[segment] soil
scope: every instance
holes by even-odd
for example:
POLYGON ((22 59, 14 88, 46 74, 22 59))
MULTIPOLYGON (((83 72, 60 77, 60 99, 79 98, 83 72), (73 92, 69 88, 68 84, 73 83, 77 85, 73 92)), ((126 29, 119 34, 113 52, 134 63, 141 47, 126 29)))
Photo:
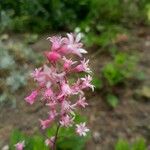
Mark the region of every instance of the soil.
MULTIPOLYGON (((88 142, 85 150, 111 150, 116 142, 120 138, 124 138, 132 142, 139 137, 144 137, 148 145, 150 145, 150 99, 149 95, 150 91, 147 90, 146 94, 141 90, 145 87, 150 87, 150 52, 150 30, 145 27, 140 27, 130 31, 130 37, 125 41, 119 41, 117 44, 119 48, 123 51, 131 51, 140 57, 139 58, 138 69, 145 74, 145 78, 141 81, 133 80, 129 81, 127 85, 121 86, 116 87, 117 93, 119 97, 119 105, 114 109, 110 108, 107 104, 104 97, 103 91, 97 90, 93 93, 87 93, 89 105, 82 113, 88 117, 88 123, 91 130, 92 138, 88 142)), ((46 112, 41 104, 37 104, 33 107, 29 107, 23 100, 28 90, 26 90, 21 93, 17 94, 17 105, 15 109, 8 105, 0 108, 0 148, 1 148, 8 143, 9 137, 12 131, 16 128, 28 134, 32 134, 39 129, 39 118, 42 118, 46 112)), ((103 65, 110 60, 110 56, 108 54, 104 53, 100 49, 98 53, 94 51, 92 47, 92 50, 89 50, 89 54, 87 57, 91 59, 91 66, 96 74, 100 74, 103 65)), ((39 41, 30 46, 35 50, 47 49, 48 46, 47 41, 44 40, 47 35, 43 35, 39 41)))

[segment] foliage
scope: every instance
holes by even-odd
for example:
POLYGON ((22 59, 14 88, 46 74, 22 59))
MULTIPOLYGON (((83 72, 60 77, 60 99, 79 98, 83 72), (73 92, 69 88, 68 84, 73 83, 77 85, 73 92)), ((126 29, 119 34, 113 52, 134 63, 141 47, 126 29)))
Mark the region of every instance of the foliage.
MULTIPOLYGON (((86 142, 88 141, 89 137, 90 136, 82 138, 76 135, 75 136, 74 129, 72 128, 61 128, 60 132, 59 133, 59 138, 57 142, 57 149, 60 150, 83 150, 86 142)), ((10 150, 14 150, 15 148, 14 146, 17 142, 25 140, 25 149, 28 150, 48 150, 49 148, 45 146, 45 141, 44 137, 40 134, 37 134, 33 136, 28 136, 22 133, 17 130, 14 130, 10 138, 10 142, 9 144, 10 150)), ((47 130, 47 135, 48 137, 53 136, 56 130, 56 126, 51 127, 53 128, 47 130)), ((77 116, 76 119, 77 122, 84 121, 86 120, 86 118, 79 116, 77 116)))
POLYGON ((29 137, 25 135, 17 130, 14 130, 10 138, 10 142, 9 147, 10 150, 15 150, 15 146, 14 146, 17 142, 25 140, 26 149, 37 150, 41 149, 45 150, 49 150, 48 149, 45 145, 44 140, 42 137, 43 136, 37 135, 36 135, 32 137, 31 136, 29 137))
POLYGON ((94 75, 92 82, 96 89, 99 90, 103 87, 102 82, 102 80, 95 76, 94 75))
POLYGON ((109 85, 111 85, 112 86, 124 81, 124 80, 129 78, 133 76, 135 72, 135 68, 137 61, 136 57, 132 55, 130 55, 123 53, 118 53, 118 54, 114 56, 114 61, 105 65, 103 69, 103 74, 106 80, 108 81, 109 85))
POLYGON ((148 22, 150 22, 150 4, 147 4, 146 6, 147 14, 148 22))
POLYGON ((111 94, 108 94, 106 99, 108 104, 113 108, 115 108, 118 104, 118 99, 115 95, 111 94))
POLYGON ((85 29, 81 27, 81 29, 85 34, 85 38, 84 36, 85 43, 88 45, 86 46, 91 46, 95 44, 98 46, 100 46, 102 48, 106 48, 106 47, 108 48, 113 46, 114 44, 114 40, 117 36, 119 34, 127 34, 127 30, 122 26, 121 25, 109 24, 102 24, 100 25, 96 25, 96 30, 97 30, 96 34, 95 31, 90 30, 90 27, 89 30, 91 31, 87 32, 86 31, 85 32, 86 28, 85 29))
POLYGON ((144 21, 145 23, 147 12, 148 0, 144 0, 136 1, 137 0, 129 1, 131 0, 126 1, 114 0, 113 1, 107 0, 74 0, 70 1, 66 0, 35 0, 31 1, 29 0, 13 1, 9 0, 1 1, 0 11, 1 9, 1 23, 0 23, 2 31, 7 30, 26 31, 31 30, 29 31, 40 32, 48 30, 46 29, 59 30, 72 30, 77 26, 84 25, 84 29, 86 26, 90 26, 93 31, 97 31, 97 30, 101 25, 105 25, 106 23, 113 24, 115 22, 118 24, 127 23, 132 24, 137 22, 139 23, 144 21))
POLYGON ((64 1, 58 0, 50 0, 52 1, 46 0, 37 0, 29 1, 31 0, 26 0, 18 1, 20 2, 7 0, 1 2, 1 8, 5 14, 10 11, 12 12, 11 16, 11 20, 12 28, 15 30, 20 31, 31 30, 36 32, 45 31, 49 28, 50 29, 55 29, 55 30, 63 28, 71 28, 80 20, 84 19, 86 16, 88 12, 89 6, 89 0, 80 0, 82 1, 76 0, 72 1, 62 0, 64 1), (80 14, 80 13, 82 9, 83 14, 80 14))
POLYGON ((114 108, 118 105, 119 101, 118 96, 113 92, 115 87, 118 87, 120 83, 123 83, 125 85, 130 79, 134 79, 141 80, 143 75, 140 73, 139 75, 139 71, 136 68, 138 62, 138 58, 136 55, 130 54, 126 52, 119 52, 112 56, 112 60, 104 65, 102 68, 102 74, 98 76, 100 77, 94 76, 93 83, 96 89, 98 90, 102 90, 103 92, 106 96, 106 102, 113 108, 114 108))
MULTIPOLYGON (((42 135, 29 136, 25 135, 17 130, 13 132, 10 139, 10 146, 9 144, 10 150, 15 150, 15 148, 14 146, 17 142, 25 140, 25 149, 28 150, 37 150, 41 149, 43 150, 47 150, 50 148, 46 147, 44 137, 43 139, 42 135)), ((68 129, 70 130, 66 130, 68 131, 61 130, 62 135, 67 135, 66 139, 65 137, 60 138, 57 143, 57 149, 60 150, 83 150, 88 137, 84 138, 79 137, 72 132, 72 130, 68 129), (77 146, 72 146, 75 145, 77 146)))
POLYGON ((134 143, 130 144, 125 140, 122 139, 118 140, 118 141, 115 146, 115 150, 147 150, 147 148, 145 140, 142 138, 138 138, 140 139, 137 139, 134 143))

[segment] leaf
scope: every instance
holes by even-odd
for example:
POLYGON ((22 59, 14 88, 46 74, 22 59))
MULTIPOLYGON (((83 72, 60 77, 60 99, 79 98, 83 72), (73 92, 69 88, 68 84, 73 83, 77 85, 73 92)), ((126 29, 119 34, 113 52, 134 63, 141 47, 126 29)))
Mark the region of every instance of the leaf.
POLYGON ((145 140, 143 138, 141 138, 137 140, 133 143, 132 147, 132 150, 147 150, 145 140))
POLYGON ((147 9, 147 16, 149 22, 150 20, 150 4, 148 4, 146 5, 147 9))
POLYGON ((10 145, 9 143, 10 150, 14 150, 15 149, 14 145, 19 142, 25 140, 24 135, 20 132, 18 130, 14 130, 11 135, 10 138, 10 145))
POLYGON ((107 97, 107 101, 110 106, 114 108, 118 105, 118 99, 115 95, 111 94, 108 94, 107 97))
POLYGON ((44 150, 48 150, 48 147, 46 147, 44 140, 41 136, 34 136, 33 146, 33 150, 41 150, 39 149, 44 150))
POLYGON ((96 89, 101 89, 103 85, 102 84, 102 80, 98 79, 100 78, 94 77, 92 81, 92 82, 96 89))
POLYGON ((115 150, 130 150, 130 148, 128 142, 122 139, 120 139, 115 146, 115 150))
POLYGON ((106 79, 107 79, 108 83, 112 86, 122 81, 124 77, 123 76, 121 73, 120 69, 116 67, 113 63, 109 63, 105 65, 103 69, 103 74, 106 79))

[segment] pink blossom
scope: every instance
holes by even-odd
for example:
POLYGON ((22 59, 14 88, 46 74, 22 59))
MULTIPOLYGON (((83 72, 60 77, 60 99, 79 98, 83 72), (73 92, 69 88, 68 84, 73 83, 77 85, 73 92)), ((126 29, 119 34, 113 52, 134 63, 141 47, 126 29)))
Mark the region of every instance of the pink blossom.
POLYGON ((68 95, 72 93, 72 91, 68 84, 64 82, 62 82, 61 88, 62 92, 64 95, 68 95))
POLYGON ((43 74, 43 68, 41 67, 42 68, 35 69, 35 70, 32 74, 31 72, 31 76, 35 79, 34 80, 38 82, 40 86, 44 86, 43 85, 45 81, 45 76, 43 74))
POLYGON ((77 100, 76 105, 84 108, 89 104, 84 100, 86 100, 85 97, 81 97, 80 95, 78 102, 77 100))
POLYGON ((46 65, 43 66, 43 71, 41 76, 43 77, 41 81, 40 79, 40 83, 41 83, 47 87, 45 88, 50 88, 53 83, 59 82, 64 78, 65 74, 65 72, 57 73, 55 69, 56 68, 50 67, 49 67, 46 65))
POLYGON ((57 98, 59 99, 63 97, 64 96, 66 96, 72 94, 72 90, 68 84, 66 83, 64 82, 66 81, 62 81, 61 84, 61 92, 58 96, 57 98))
POLYGON ((93 92, 94 90, 94 84, 93 86, 90 82, 92 81, 92 77, 89 75, 87 76, 84 77, 86 78, 81 78, 82 84, 82 88, 88 88, 88 87, 92 89, 93 92))
POLYGON ((63 57, 64 63, 64 67, 63 65, 65 71, 66 70, 67 71, 72 69, 72 64, 73 66, 76 62, 77 64, 77 61, 73 61, 70 59, 65 58, 67 57, 63 57))
POLYGON ((44 95, 45 99, 48 98, 49 98, 53 95, 53 91, 49 88, 45 90, 44 95))
POLYGON ((87 51, 81 47, 84 45, 81 43, 80 44, 81 37, 79 33, 76 37, 72 34, 67 34, 67 37, 69 38, 64 38, 65 44, 68 46, 66 48, 68 49, 68 53, 72 53, 77 55, 81 57, 83 53, 84 54, 88 52, 87 51))
POLYGON ((54 63, 60 59, 61 57, 62 56, 58 53, 54 51, 50 52, 45 52, 45 54, 47 58, 50 62, 54 63))
POLYGON ((72 109, 74 108, 72 104, 71 106, 71 102, 66 100, 64 100, 61 104, 61 112, 62 114, 66 113, 71 112, 72 109))
POLYGON ((89 60, 85 61, 85 58, 82 62, 81 60, 81 64, 79 64, 79 65, 75 67, 74 71, 79 72, 84 72, 91 73, 90 67, 89 69, 88 66, 89 60))
POLYGON ((40 120, 41 126, 43 130, 49 127, 51 124, 53 120, 54 119, 48 119, 44 120, 40 120))
POLYGON ((78 94, 81 93, 79 94, 84 95, 84 92, 82 90, 82 83, 81 79, 78 79, 76 83, 73 84, 72 89, 72 90, 74 94, 78 94))
POLYGON ((89 130, 86 126, 85 122, 83 123, 77 124, 76 127, 76 133, 80 135, 81 136, 86 136, 86 133, 90 131, 89 130))
POLYGON ((73 122, 73 120, 70 116, 69 118, 69 115, 63 115, 61 118, 60 123, 62 126, 67 127, 71 126, 73 122))
POLYGON ((53 136, 50 138, 45 140, 46 147, 47 146, 53 147, 55 139, 55 136, 53 136))
POLYGON ((35 91, 33 91, 30 95, 25 98, 26 102, 27 102, 31 105, 35 102, 37 95, 38 97, 38 93, 35 89, 35 91))
POLYGON ((49 106, 50 109, 55 109, 57 105, 57 102, 53 101, 51 101, 45 105, 49 106))
POLYGON ((46 87, 46 88, 50 88, 53 82, 55 82, 55 78, 53 74, 55 72, 54 68, 51 67, 51 68, 46 65, 45 66, 44 64, 43 69, 42 75, 44 80, 43 81, 43 82, 46 87))
POLYGON ((23 149, 25 145, 25 141, 21 141, 23 142, 17 142, 19 143, 15 144, 16 150, 23 150, 23 149))
POLYGON ((57 110, 51 110, 49 113, 49 118, 50 120, 55 119, 55 117, 59 114, 55 111, 57 110))
POLYGON ((40 68, 36 68, 32 74, 31 72, 31 76, 36 80, 37 80, 37 77, 38 79, 42 70, 41 66, 40 68))
POLYGON ((51 50, 53 51, 57 51, 60 47, 61 49, 62 43, 63 45, 63 40, 65 39, 61 38, 61 36, 54 36, 46 38, 49 39, 51 41, 52 45, 51 50))

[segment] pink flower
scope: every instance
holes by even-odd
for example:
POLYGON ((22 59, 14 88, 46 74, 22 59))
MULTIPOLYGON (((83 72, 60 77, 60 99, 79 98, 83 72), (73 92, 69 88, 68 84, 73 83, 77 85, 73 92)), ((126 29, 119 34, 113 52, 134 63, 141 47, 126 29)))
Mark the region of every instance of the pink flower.
POLYGON ((80 43, 81 37, 79 33, 75 38, 73 34, 67 34, 67 37, 69 38, 64 38, 64 42, 67 46, 65 47, 69 50, 66 52, 75 54, 81 57, 83 53, 84 54, 88 52, 84 49, 83 50, 82 45, 84 44, 80 43))
POLYGON ((46 147, 47 146, 53 147, 55 139, 55 136, 53 136, 50 138, 45 140, 46 147))
POLYGON ((47 119, 45 120, 40 120, 41 126, 43 130, 49 127, 53 120, 54 119, 47 119))
POLYGON ((54 120, 55 118, 58 114, 56 111, 57 110, 51 110, 49 113, 49 118, 50 120, 54 120))
POLYGON ((86 133, 90 131, 89 130, 86 126, 85 122, 83 123, 77 124, 76 127, 76 133, 80 135, 81 136, 86 136, 86 133))
POLYGON ((39 93, 35 90, 36 91, 33 91, 30 95, 25 98, 26 102, 27 102, 31 105, 34 103, 38 94, 39 93))
POLYGON ((87 76, 84 77, 86 78, 81 78, 82 84, 82 88, 88 88, 88 87, 92 89, 93 92, 94 90, 94 84, 93 86, 90 82, 92 81, 92 77, 89 75, 87 76))
POLYGON ((90 67, 89 69, 88 66, 89 60, 85 61, 85 58, 82 62, 81 60, 81 64, 79 64, 79 65, 75 67, 74 71, 78 72, 82 72, 83 71, 84 72, 91 73, 90 67))
POLYGON ((76 105, 84 108, 89 104, 84 100, 86 100, 85 97, 81 97, 80 95, 78 102, 77 100, 76 105))
POLYGON ((73 121, 73 119, 68 116, 70 115, 63 115, 61 118, 60 124, 63 126, 68 127, 72 125, 73 121))
POLYGON ((42 74, 41 72, 42 76, 41 74, 42 77, 40 81, 40 83, 41 83, 47 87, 45 88, 50 88, 53 83, 59 82, 64 78, 65 74, 65 72, 57 73, 55 68, 53 67, 51 67, 51 68, 46 65, 44 65, 43 70, 42 74))
POLYGON ((53 94, 53 91, 49 88, 45 90, 44 95, 45 100, 46 98, 50 98, 53 94))
POLYGON ((84 91, 83 93, 82 89, 81 85, 82 87, 82 82, 80 78, 79 78, 76 83, 74 83, 72 87, 71 87, 74 94, 78 94, 81 93, 79 94, 84 95, 84 91))
POLYGON ((60 99, 64 96, 66 96, 72 94, 72 90, 68 84, 66 83, 64 82, 66 81, 62 81, 61 84, 61 92, 58 96, 57 98, 60 99))
POLYGON ((61 49, 62 43, 63 45, 63 41, 64 39, 60 37, 62 36, 53 36, 51 37, 46 38, 49 39, 51 41, 52 45, 51 49, 53 50, 51 51, 57 51, 60 47, 61 49))
POLYGON ((73 108, 73 106, 69 105, 72 103, 70 101, 64 100, 61 105, 61 112, 62 114, 70 112, 73 108))
POLYGON ((49 61, 50 62, 55 63, 57 61, 61 58, 61 55, 58 53, 54 51, 50 52, 45 52, 45 54, 47 58, 49 61))
POLYGON ((62 84, 61 89, 63 94, 65 95, 69 95, 73 92, 72 91, 68 84, 64 82, 62 82, 62 84))
POLYGON ((67 59, 64 57, 63 56, 64 63, 64 67, 63 65, 65 71, 66 70, 67 71, 72 69, 72 65, 74 65, 74 64, 78 62, 76 61, 72 61, 71 59, 67 59))
POLYGON ((15 144, 16 150, 23 150, 24 146, 25 146, 25 142, 23 141, 21 142, 17 142, 19 143, 15 144))
POLYGON ((31 72, 31 76, 36 80, 37 80, 37 77, 38 79, 42 70, 42 68, 36 68, 32 74, 31 72))
POLYGON ((51 101, 45 105, 49 106, 50 109, 55 109, 57 105, 58 104, 54 101, 51 101))
POLYGON ((44 86, 43 85, 45 81, 45 76, 43 75, 43 71, 41 70, 43 70, 42 66, 41 68, 35 69, 35 70, 32 74, 31 72, 31 76, 35 79, 34 80, 38 82, 40 86, 44 86))

